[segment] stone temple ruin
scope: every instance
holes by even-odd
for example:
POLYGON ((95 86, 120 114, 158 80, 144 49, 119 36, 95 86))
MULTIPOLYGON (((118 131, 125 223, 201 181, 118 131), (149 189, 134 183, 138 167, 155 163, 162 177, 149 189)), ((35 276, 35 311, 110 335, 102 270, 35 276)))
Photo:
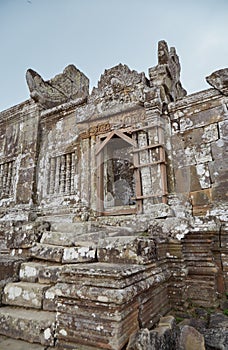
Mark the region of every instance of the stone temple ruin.
POLYGON ((181 84, 179 59, 174 48, 170 48, 162 40, 158 45, 158 65, 149 69, 149 77, 130 69, 126 65, 120 64, 104 71, 96 88, 89 93, 89 79, 73 65, 69 65, 62 73, 47 81, 30 68, 25 75, 32 98, 0 113, 0 264, 1 284, 0 335, 30 343, 27 349, 77 349, 84 350, 103 349, 120 350, 127 346, 130 337, 140 329, 151 329, 161 317, 173 310, 185 310, 190 303, 206 307, 217 307, 228 288, 228 217, 227 206, 228 184, 227 176, 228 118, 228 69, 222 69, 205 78, 211 86, 207 90, 188 95, 181 84))

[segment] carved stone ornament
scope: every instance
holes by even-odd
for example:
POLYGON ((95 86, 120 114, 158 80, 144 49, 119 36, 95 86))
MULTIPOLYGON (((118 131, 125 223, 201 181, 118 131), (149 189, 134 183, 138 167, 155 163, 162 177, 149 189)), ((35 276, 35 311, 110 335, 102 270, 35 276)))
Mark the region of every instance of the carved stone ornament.
POLYGON ((120 64, 116 66, 104 71, 104 73, 101 77, 98 83, 98 87, 93 89, 91 94, 89 98, 89 103, 94 103, 97 107, 98 111, 102 112, 106 110, 114 108, 117 106, 141 103, 145 102, 145 90, 147 90, 149 85, 144 73, 139 73, 134 70, 130 70, 127 65, 120 64))
POLYGON ((151 86, 163 88, 166 95, 166 103, 171 102, 183 97, 187 94, 186 90, 183 88, 180 79, 180 74, 181 68, 178 56, 174 47, 169 48, 165 40, 161 40, 158 44, 158 65, 149 69, 149 74, 151 82, 151 86))
POLYGON ((31 98, 36 102, 44 109, 48 109, 67 102, 78 99, 84 99, 88 96, 89 92, 89 79, 80 71, 73 65, 68 65, 61 74, 57 75, 53 78, 45 82, 40 75, 32 69, 28 69, 26 73, 26 78, 30 93, 31 98))
POLYGON ((224 68, 216 71, 211 74, 210 76, 206 77, 206 81, 213 87, 226 95, 228 95, 228 92, 222 91, 220 90, 228 89, 228 68, 224 68))

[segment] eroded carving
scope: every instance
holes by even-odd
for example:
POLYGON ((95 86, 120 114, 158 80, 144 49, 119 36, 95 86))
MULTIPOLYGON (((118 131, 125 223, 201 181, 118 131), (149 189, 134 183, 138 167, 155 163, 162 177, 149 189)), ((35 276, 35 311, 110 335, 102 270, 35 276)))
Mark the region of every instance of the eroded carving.
POLYGON ((26 73, 26 78, 30 93, 31 98, 36 102, 43 108, 46 109, 51 108, 64 103, 77 99, 84 99, 88 96, 89 92, 89 79, 73 65, 68 65, 61 74, 57 75, 53 78, 45 82, 40 75, 32 69, 28 69, 26 73))
POLYGON ((107 70, 106 69, 104 73, 101 77, 97 88, 94 88, 88 102, 96 104, 99 112, 102 112, 116 106, 120 106, 124 104, 128 105, 133 103, 143 103, 145 100, 145 88, 149 85, 144 73, 139 73, 133 70, 130 70, 127 65, 120 64, 107 70))
POLYGON ((206 77, 206 81, 213 87, 221 92, 226 95, 228 95, 228 91, 225 92, 224 89, 228 89, 228 68, 224 68, 216 71, 211 74, 210 76, 206 77))
POLYGON ((163 87, 164 91, 164 96, 166 96, 166 102, 174 101, 185 96, 187 94, 186 90, 182 86, 180 79, 180 74, 181 68, 178 56, 174 47, 171 47, 169 51, 167 43, 163 40, 158 42, 158 65, 149 69, 149 74, 151 82, 151 86, 159 87, 163 87))

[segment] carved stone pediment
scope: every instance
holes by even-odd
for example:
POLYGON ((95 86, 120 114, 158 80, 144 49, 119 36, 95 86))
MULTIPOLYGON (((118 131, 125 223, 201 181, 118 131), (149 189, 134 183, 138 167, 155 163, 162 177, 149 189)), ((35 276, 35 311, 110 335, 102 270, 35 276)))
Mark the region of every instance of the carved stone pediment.
POLYGON ((121 108, 121 105, 129 105, 139 103, 143 103, 145 100, 145 90, 148 86, 148 82, 146 78, 144 73, 139 73, 134 70, 130 70, 127 65, 120 64, 116 66, 104 71, 104 73, 101 77, 97 88, 94 88, 89 98, 89 103, 96 104, 98 112, 102 113, 107 110, 111 110, 116 107, 121 108))
POLYGON ((69 65, 64 69, 63 73, 62 73, 47 81, 44 81, 40 75, 32 69, 28 69, 26 73, 26 78, 30 93, 31 98, 36 102, 44 109, 48 109, 67 102, 78 99, 84 99, 88 96, 89 92, 89 79, 80 71, 73 65, 69 65))

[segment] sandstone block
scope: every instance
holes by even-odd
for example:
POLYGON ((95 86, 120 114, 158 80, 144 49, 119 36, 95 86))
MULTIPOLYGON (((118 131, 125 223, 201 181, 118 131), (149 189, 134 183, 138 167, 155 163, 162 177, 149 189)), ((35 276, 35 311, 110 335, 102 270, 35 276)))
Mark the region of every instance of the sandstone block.
POLYGON ((60 272, 58 281, 61 282, 68 283, 72 285, 78 284, 88 285, 98 287, 107 287, 116 289, 117 288, 125 288, 130 285, 137 282, 161 272, 161 269, 157 268, 156 265, 149 268, 142 265, 136 265, 116 264, 96 262, 94 263, 74 264, 64 265, 60 272))
POLYGON ((91 224, 92 223, 86 222, 73 222, 75 223, 69 222, 63 222, 63 218, 61 218, 59 222, 57 221, 52 223, 51 228, 52 231, 59 232, 63 232, 67 233, 71 232, 76 234, 78 235, 87 233, 89 231, 91 224))
POLYGON ((190 195, 191 201, 192 199, 193 211, 194 215, 204 216, 207 210, 209 209, 212 202, 212 190, 210 189, 203 189, 205 190, 191 192, 190 195))
POLYGON ((42 308, 43 294, 45 290, 50 286, 46 285, 43 285, 35 283, 21 282, 17 282, 15 283, 9 283, 5 286, 3 296, 3 300, 2 300, 4 304, 35 308, 40 309, 42 308))
POLYGON ((218 122, 222 120, 223 118, 224 111, 222 106, 218 106, 208 105, 208 108, 203 109, 196 112, 192 109, 192 106, 186 110, 185 111, 184 116, 180 118, 180 124, 181 126, 180 131, 190 130, 191 129, 195 129, 210 125, 218 122))
POLYGON ((26 282, 35 282, 38 280, 38 276, 40 271, 43 271, 47 265, 45 263, 31 262, 21 263, 19 274, 20 280, 26 282))
POLYGON ((0 336, 0 349, 3 350, 44 350, 47 348, 43 346, 38 344, 34 344, 20 340, 12 339, 4 336, 0 336))
POLYGON ((205 344, 203 335, 200 333, 194 328, 190 326, 184 326, 181 330, 180 336, 180 340, 179 349, 182 350, 205 350, 205 344))
POLYGON ((44 232, 40 241, 40 243, 45 244, 61 246, 70 246, 74 245, 77 240, 77 233, 71 232, 61 232, 51 231, 47 231, 45 232, 44 232))
POLYGON ((107 309, 106 305, 98 307, 93 303, 86 304, 88 303, 79 304, 74 302, 75 307, 65 308, 71 300, 69 299, 63 299, 59 298, 59 304, 62 310, 59 314, 58 320, 57 333, 58 342, 63 345, 69 343, 75 343, 75 348, 86 349, 89 349, 90 346, 99 349, 121 350, 128 340, 130 334, 138 330, 138 309, 137 311, 138 306, 137 302, 132 302, 119 307, 116 305, 110 305, 107 309))
POLYGON ((155 244, 153 240, 149 238, 130 236, 126 236, 124 237, 111 237, 100 241, 97 253, 98 261, 102 262, 119 263, 142 264, 155 261, 156 257, 156 249, 155 244))
POLYGON ((54 345, 55 316, 55 313, 50 312, 46 311, 36 310, 27 310, 23 308, 9 307, 5 307, 0 309, 0 334, 16 339, 19 339, 31 342, 32 343, 38 343, 44 345, 54 345))
POLYGON ((64 247, 59 246, 49 245, 38 243, 36 243, 31 249, 30 247, 30 252, 31 256, 42 260, 45 260, 57 262, 61 262, 64 250, 64 247))
POLYGON ((43 303, 43 310, 52 311, 56 311, 57 305, 57 300, 58 296, 62 294, 62 290, 58 285, 52 286, 52 287, 47 289, 44 294, 43 303))
POLYGON ((223 202, 221 201, 227 202, 228 196, 228 181, 227 176, 225 180, 226 181, 221 181, 217 184, 213 186, 212 193, 212 198, 214 202, 223 202))
POLYGON ((19 257, 3 256, 0 259, 0 280, 5 280, 9 278, 16 280, 18 279, 18 273, 20 266, 20 265, 23 260, 19 259, 17 258, 19 257))
POLYGON ((89 262, 96 261, 96 246, 92 243, 88 242, 77 242, 77 246, 73 247, 68 247, 64 248, 63 256, 62 258, 62 262, 64 263, 89 262))
POLYGON ((43 267, 43 268, 39 270, 38 279, 39 283, 53 283, 57 282, 59 278, 59 274, 60 274, 64 267, 63 265, 59 265, 55 264, 57 265, 47 265, 43 267))

